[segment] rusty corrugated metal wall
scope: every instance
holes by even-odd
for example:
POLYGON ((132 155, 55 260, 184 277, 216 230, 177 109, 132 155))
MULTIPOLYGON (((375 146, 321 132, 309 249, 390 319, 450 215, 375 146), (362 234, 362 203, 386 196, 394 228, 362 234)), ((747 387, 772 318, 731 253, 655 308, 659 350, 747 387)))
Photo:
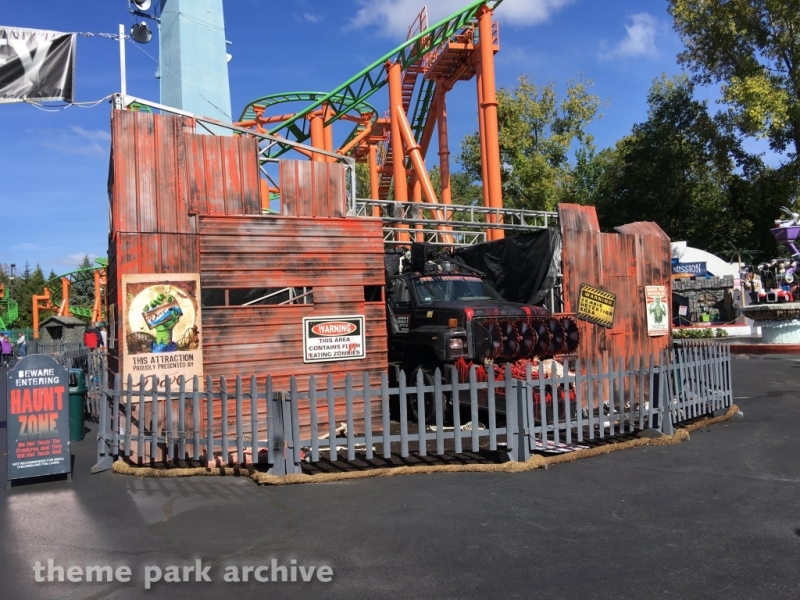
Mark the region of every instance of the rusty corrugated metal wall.
MULTIPOLYGON (((262 216, 256 142, 249 138, 196 135, 194 120, 182 117, 112 110, 112 150, 109 183, 111 218, 107 304, 121 306, 120 283, 122 274, 200 272, 202 288, 313 287, 314 305, 203 308, 204 371, 214 376, 273 375, 278 385, 287 386, 289 375, 336 373, 336 383, 341 386, 346 372, 369 371, 376 375, 386 369, 385 309, 382 302, 365 302, 365 286, 384 285, 382 228, 379 222, 343 218, 346 206, 344 168, 337 164, 288 161, 280 169, 287 178, 283 201, 289 216, 262 216), (367 331, 367 360, 305 365, 302 360, 302 316, 365 314, 367 331)), ((120 342, 111 353, 111 370, 119 371, 120 342)), ((122 341, 120 316, 116 314, 116 339, 122 341)))
POLYGON ((579 286, 584 283, 609 291, 617 295, 613 328, 609 329, 580 320, 578 322, 581 335, 579 355, 582 360, 615 359, 624 358, 627 362, 631 356, 638 362, 640 356, 658 356, 670 347, 671 336, 650 337, 647 330, 644 286, 666 285, 668 297, 671 293, 671 254, 669 237, 654 223, 636 223, 616 228, 621 233, 601 233, 594 207, 571 204, 560 204, 559 216, 563 237, 563 271, 565 312, 577 312, 579 286))
POLYGON ((292 160, 281 160, 279 169, 281 186, 281 214, 285 216, 314 217, 346 217, 345 171, 340 164, 323 162, 292 160))

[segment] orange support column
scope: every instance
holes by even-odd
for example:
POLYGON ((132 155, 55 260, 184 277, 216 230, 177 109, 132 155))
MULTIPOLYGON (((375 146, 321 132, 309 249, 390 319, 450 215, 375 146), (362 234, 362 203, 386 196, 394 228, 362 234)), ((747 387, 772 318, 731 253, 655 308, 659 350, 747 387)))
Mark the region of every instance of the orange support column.
MULTIPOLYGON (((310 117, 310 136, 311 145, 315 148, 326 150, 325 141, 325 134, 324 121, 322 117, 319 113, 313 113, 310 117)), ((326 158, 325 156, 314 152, 312 159, 313 161, 324 162, 326 158)))
MULTIPOLYGON (((400 63, 387 63, 391 124, 391 138, 393 161, 394 201, 407 202, 408 198, 407 175, 405 167, 405 156, 399 121, 396 116, 399 112, 403 113, 402 96, 402 70, 400 63)), ((411 241, 410 235, 401 233, 399 237, 400 241, 411 241)), ((407 229, 407 225, 401 227, 407 229)))
POLYGON ((92 321, 97 322, 101 320, 102 316, 102 306, 101 283, 101 274, 99 270, 95 270, 93 274, 94 278, 94 298, 92 316, 92 321))
POLYGON ((450 163, 449 159, 450 155, 448 137, 447 115, 446 102, 446 92, 444 88, 437 85, 435 106, 437 110, 439 157, 440 165, 441 187, 441 200, 443 204, 451 204, 452 200, 451 196, 450 163))
MULTIPOLYGON (((380 186, 379 169, 377 163, 377 158, 378 148, 376 144, 370 143, 369 146, 369 157, 368 162, 370 181, 370 197, 374 200, 379 200, 379 184, 380 186)), ((373 217, 381 217, 381 211, 379 206, 373 206, 373 217)))
POLYGON ((58 313, 59 316, 71 316, 71 313, 69 309, 70 293, 70 281, 65 277, 61 277, 62 287, 62 301, 58 313))
MULTIPOLYGON (((487 164, 487 171, 490 203, 493 208, 503 208, 502 198, 501 167, 499 147, 499 128, 497 112, 496 82, 495 76, 492 24, 492 10, 485 6, 479 10, 479 26, 481 66, 481 86, 483 93, 482 106, 484 113, 484 130, 486 139, 484 160, 487 164)), ((501 239, 505 236, 503 230, 496 229, 494 235, 494 239, 501 239)))
MULTIPOLYGON (((324 123, 332 114, 330 107, 326 105, 323 114, 323 120, 324 138, 325 150, 332 152, 334 151, 333 131, 333 124, 325 126, 324 123)), ((336 160, 332 157, 326 157, 322 157, 325 162, 333 162, 336 160)))
MULTIPOLYGON (((480 56, 476 48, 476 50, 473 56, 476 72, 478 107, 478 114, 479 134, 481 165, 481 175, 483 199, 484 207, 491 207, 488 179, 487 164, 485 159, 486 153, 486 142, 482 82, 483 80, 480 56)), ((486 240, 491 242, 494 238, 494 229, 486 229, 486 240)), ((494 215, 488 214, 486 218, 487 223, 495 223, 494 215)))

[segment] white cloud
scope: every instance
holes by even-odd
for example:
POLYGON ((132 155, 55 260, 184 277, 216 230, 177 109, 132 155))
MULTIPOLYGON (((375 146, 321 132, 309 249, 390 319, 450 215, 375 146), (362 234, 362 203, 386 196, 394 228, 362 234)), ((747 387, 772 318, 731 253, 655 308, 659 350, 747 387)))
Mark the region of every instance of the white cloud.
POLYGON ((305 22, 315 24, 324 21, 324 15, 317 13, 306 12, 301 14, 295 13, 292 15, 295 21, 300 23, 305 22))
POLYGON ((625 26, 627 36, 611 49, 607 49, 607 43, 601 42, 601 51, 599 56, 601 60, 610 60, 616 58, 625 58, 641 56, 652 57, 659 55, 656 45, 656 36, 658 28, 658 20, 647 12, 631 15, 631 24, 625 26))
MULTIPOLYGON (((420 11, 421 5, 420 0, 357 0, 361 6, 349 23, 348 29, 361 29, 374 26, 381 35, 405 40, 410 25, 420 11)), ((529 26, 547 21, 555 11, 573 2, 575 0, 509 0, 500 5, 495 15, 496 19, 510 26, 529 26)), ((465 0, 437 0, 428 4, 428 17, 430 26, 465 7, 465 0)))
POLYGON ((44 146, 49 149, 73 154, 88 155, 103 155, 108 153, 111 137, 109 132, 104 130, 87 130, 77 126, 72 126, 67 130, 46 131, 44 146))
POLYGON ((73 253, 73 254, 55 259, 56 264, 65 266, 76 267, 83 261, 84 257, 88 255, 93 264, 98 255, 93 253, 73 253))

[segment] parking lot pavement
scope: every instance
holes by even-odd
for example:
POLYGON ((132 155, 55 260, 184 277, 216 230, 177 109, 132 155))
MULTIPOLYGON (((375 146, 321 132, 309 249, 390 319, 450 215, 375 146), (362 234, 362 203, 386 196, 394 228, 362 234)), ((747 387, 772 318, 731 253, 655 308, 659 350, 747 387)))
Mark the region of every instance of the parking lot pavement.
POLYGON ((92 434, 77 446, 73 483, 58 481, 15 487, 0 499, 0 598, 38 599, 101 598, 436 598, 659 598, 796 599, 800 593, 800 397, 800 357, 733 359, 734 396, 746 417, 693 432, 691 441, 676 446, 644 447, 521 474, 447 474, 398 477, 306 486, 260 487, 242 478, 141 479, 107 473, 91 476, 92 434), (331 566, 333 582, 225 583, 224 566, 270 566, 273 558, 281 565, 331 566), (33 564, 53 559, 55 566, 129 566, 132 572, 131 582, 35 582, 33 564), (198 558, 210 567, 208 583, 154 583, 149 591, 144 590, 145 568, 193 565, 198 558))

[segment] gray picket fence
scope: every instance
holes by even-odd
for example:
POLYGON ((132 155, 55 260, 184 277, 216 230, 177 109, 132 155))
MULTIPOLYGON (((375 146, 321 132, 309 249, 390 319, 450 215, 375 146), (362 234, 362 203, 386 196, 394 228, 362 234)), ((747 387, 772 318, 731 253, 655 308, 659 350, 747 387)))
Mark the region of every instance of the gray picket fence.
POLYGON ((445 374, 437 369, 429 381, 420 370, 412 382, 401 372, 397 386, 390 386, 386 372, 376 381, 366 373, 361 377, 347 376, 344 388, 334 388, 332 375, 321 381, 311 375, 301 392, 300 380, 293 376, 287 390, 274 390, 272 377, 228 380, 166 380, 163 389, 154 388, 155 381, 116 378, 110 390, 101 374, 97 461, 93 473, 110 468, 114 460, 123 459, 141 463, 181 459, 199 461, 208 465, 267 463, 270 473, 281 475, 301 472, 303 462, 332 461, 399 457, 487 452, 502 453, 498 458, 525 461, 535 452, 554 453, 583 449, 602 440, 650 429, 672 435, 675 424, 730 407, 732 401, 729 348, 719 344, 698 344, 656 357, 583 363, 574 359, 539 364, 536 372, 529 365, 523 377, 515 379, 509 364, 500 378, 489 368, 483 381, 474 365, 464 379, 453 366, 445 374))

